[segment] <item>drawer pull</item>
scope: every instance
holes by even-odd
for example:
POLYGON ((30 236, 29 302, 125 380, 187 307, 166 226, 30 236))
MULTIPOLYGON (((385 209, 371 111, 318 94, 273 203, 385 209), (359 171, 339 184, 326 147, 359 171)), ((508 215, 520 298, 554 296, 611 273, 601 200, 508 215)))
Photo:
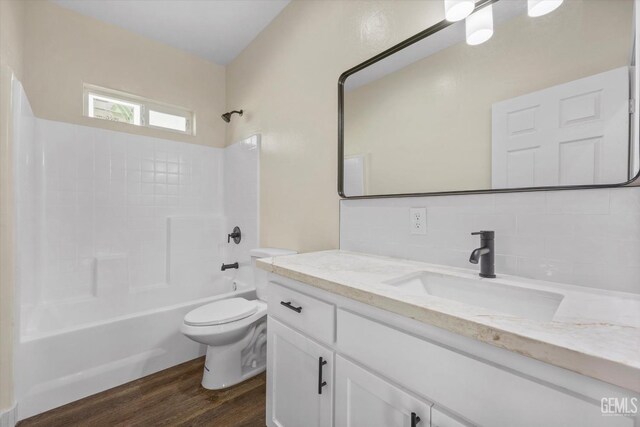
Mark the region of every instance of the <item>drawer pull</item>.
POLYGON ((414 412, 412 412, 411 415, 411 427, 417 427, 417 425, 421 420, 421 418, 414 412))
POLYGON ((318 394, 322 395, 322 388, 327 385, 327 381, 323 381, 323 366, 327 364, 327 361, 322 358, 324 357, 319 357, 319 361, 318 380, 318 394))
POLYGON ((291 304, 291 301, 286 302, 282 301, 281 300, 280 304, 298 313, 301 313, 302 309, 302 307, 296 307, 291 304))

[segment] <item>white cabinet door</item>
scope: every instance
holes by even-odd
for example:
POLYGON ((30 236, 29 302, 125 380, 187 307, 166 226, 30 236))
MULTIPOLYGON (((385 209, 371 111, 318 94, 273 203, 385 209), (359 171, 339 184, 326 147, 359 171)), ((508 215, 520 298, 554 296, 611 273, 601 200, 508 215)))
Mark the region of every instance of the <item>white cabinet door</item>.
POLYGON ((269 316, 267 330, 268 335, 267 402, 267 426, 282 427, 332 427, 333 352, 269 316))
POLYGON ((415 397, 357 365, 339 356, 336 356, 336 415, 335 419, 336 427, 426 427, 430 426, 430 404, 415 397))
POLYGON ((619 68, 496 103, 492 107, 492 188, 506 188, 567 185, 611 184, 628 180, 629 133, 629 68, 619 68))

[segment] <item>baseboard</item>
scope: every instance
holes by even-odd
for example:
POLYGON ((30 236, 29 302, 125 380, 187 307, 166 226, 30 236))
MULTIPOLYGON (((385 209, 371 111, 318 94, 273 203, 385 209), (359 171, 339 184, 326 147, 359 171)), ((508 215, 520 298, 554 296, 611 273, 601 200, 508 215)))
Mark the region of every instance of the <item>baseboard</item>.
POLYGON ((17 417, 17 401, 12 407, 4 411, 0 412, 0 427, 15 427, 18 420, 17 417))

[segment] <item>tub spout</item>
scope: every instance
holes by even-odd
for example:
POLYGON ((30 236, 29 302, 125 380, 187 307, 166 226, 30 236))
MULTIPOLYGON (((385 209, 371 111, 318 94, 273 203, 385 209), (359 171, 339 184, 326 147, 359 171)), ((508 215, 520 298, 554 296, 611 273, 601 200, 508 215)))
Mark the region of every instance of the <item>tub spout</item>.
POLYGON ((238 269, 239 267, 238 261, 234 263, 230 264, 222 264, 221 271, 224 271, 228 269, 238 269))

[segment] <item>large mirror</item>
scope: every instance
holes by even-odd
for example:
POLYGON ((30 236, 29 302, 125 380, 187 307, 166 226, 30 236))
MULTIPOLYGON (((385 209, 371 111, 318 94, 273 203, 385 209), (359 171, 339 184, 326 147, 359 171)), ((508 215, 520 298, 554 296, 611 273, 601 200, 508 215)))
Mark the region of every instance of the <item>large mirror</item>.
POLYGON ((557 8, 542 16, 532 17, 528 0, 485 0, 476 3, 476 10, 465 19, 454 23, 444 21, 343 74, 339 83, 340 148, 339 191, 343 197, 406 195, 451 192, 467 192, 623 185, 637 176, 638 168, 637 117, 634 112, 636 85, 635 54, 636 45, 634 0, 563 0, 557 8))

